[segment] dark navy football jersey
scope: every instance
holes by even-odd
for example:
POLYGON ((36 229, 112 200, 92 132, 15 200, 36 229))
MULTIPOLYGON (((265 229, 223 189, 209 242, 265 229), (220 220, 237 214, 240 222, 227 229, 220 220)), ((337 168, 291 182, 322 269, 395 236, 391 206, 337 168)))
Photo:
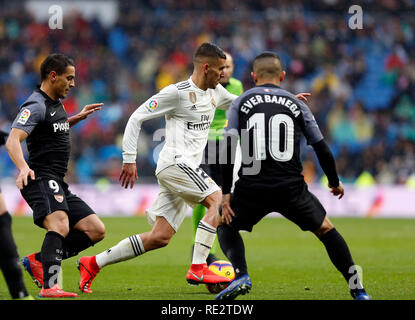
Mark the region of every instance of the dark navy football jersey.
POLYGON ((63 177, 67 170, 70 152, 69 124, 67 114, 61 102, 53 100, 42 91, 38 87, 31 95, 21 106, 18 114, 11 127, 16 128, 26 131, 28 134, 26 141, 29 154, 28 163, 29 167, 35 172, 35 176, 58 176, 63 177))
POLYGON ((304 181, 300 156, 300 143, 301 135, 305 136, 308 144, 313 144, 322 140, 323 136, 308 106, 289 92, 274 85, 268 84, 250 89, 233 102, 228 112, 228 123, 227 130, 228 134, 236 134, 240 136, 240 140, 242 155, 242 164, 239 173, 240 183, 245 183, 255 188, 280 188, 296 182, 304 181))

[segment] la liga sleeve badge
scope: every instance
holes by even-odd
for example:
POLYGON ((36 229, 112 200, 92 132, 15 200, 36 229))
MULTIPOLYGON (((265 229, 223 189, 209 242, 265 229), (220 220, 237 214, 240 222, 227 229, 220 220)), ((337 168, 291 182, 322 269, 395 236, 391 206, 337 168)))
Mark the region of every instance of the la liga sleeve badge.
POLYGON ((156 109, 159 104, 157 100, 155 99, 151 99, 146 105, 146 106, 148 110, 148 111, 152 112, 156 109))
POLYGON ((31 114, 30 110, 28 109, 23 109, 25 110, 21 111, 19 118, 17 121, 17 123, 25 125, 27 121, 28 120, 31 114))

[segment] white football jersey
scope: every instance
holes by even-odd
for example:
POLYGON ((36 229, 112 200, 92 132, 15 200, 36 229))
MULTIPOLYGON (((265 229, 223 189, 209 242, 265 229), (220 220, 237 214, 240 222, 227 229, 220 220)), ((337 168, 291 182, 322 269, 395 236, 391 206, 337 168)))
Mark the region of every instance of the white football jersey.
POLYGON ((130 117, 125 130, 123 140, 123 163, 135 163, 137 150, 138 138, 143 121, 165 115, 166 122, 166 134, 165 143, 159 155, 159 159, 157 165, 156 174, 165 168, 176 163, 185 162, 198 168, 202 160, 203 152, 207 142, 210 125, 213 119, 216 108, 223 109, 228 109, 230 105, 238 96, 230 93, 219 83, 215 89, 208 89, 204 91, 197 87, 190 78, 188 80, 167 86, 158 93, 139 106, 135 112, 130 117))

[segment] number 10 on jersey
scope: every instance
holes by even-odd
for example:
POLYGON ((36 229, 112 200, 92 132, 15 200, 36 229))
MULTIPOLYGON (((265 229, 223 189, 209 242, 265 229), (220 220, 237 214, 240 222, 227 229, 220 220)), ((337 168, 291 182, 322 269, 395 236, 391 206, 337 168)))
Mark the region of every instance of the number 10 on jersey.
POLYGON ((277 161, 284 162, 291 160, 294 152, 294 124, 292 118, 285 114, 279 114, 272 116, 269 120, 268 127, 265 123, 265 113, 255 113, 247 120, 247 131, 253 129, 253 147, 255 160, 266 160, 266 147, 267 147, 272 158, 277 161), (265 133, 268 128, 268 141, 266 141, 266 135, 265 133))

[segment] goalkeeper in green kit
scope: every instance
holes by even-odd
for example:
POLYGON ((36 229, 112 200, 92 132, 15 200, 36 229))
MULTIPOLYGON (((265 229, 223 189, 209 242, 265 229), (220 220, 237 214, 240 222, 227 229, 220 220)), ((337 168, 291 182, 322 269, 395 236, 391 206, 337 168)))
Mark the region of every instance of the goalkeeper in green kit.
MULTIPOLYGON (((216 183, 218 186, 222 187, 223 183, 223 170, 226 170, 225 166, 229 166, 229 164, 221 164, 219 158, 220 150, 224 150, 219 146, 221 141, 223 141, 223 129, 227 126, 226 110, 222 110, 216 109, 214 117, 210 127, 209 135, 207 144, 205 148, 204 157, 200 166, 216 183)), ((224 77, 220 80, 221 85, 227 89, 230 93, 240 96, 243 92, 243 85, 240 81, 232 77, 234 69, 233 58, 229 53, 225 52, 226 56, 226 63, 224 71, 224 77)), ((200 221, 203 217, 205 213, 205 207, 200 204, 194 207, 192 216, 194 236, 200 221)), ((214 244, 207 259, 207 263, 208 265, 217 260, 215 253, 218 247, 217 239, 214 244)))

